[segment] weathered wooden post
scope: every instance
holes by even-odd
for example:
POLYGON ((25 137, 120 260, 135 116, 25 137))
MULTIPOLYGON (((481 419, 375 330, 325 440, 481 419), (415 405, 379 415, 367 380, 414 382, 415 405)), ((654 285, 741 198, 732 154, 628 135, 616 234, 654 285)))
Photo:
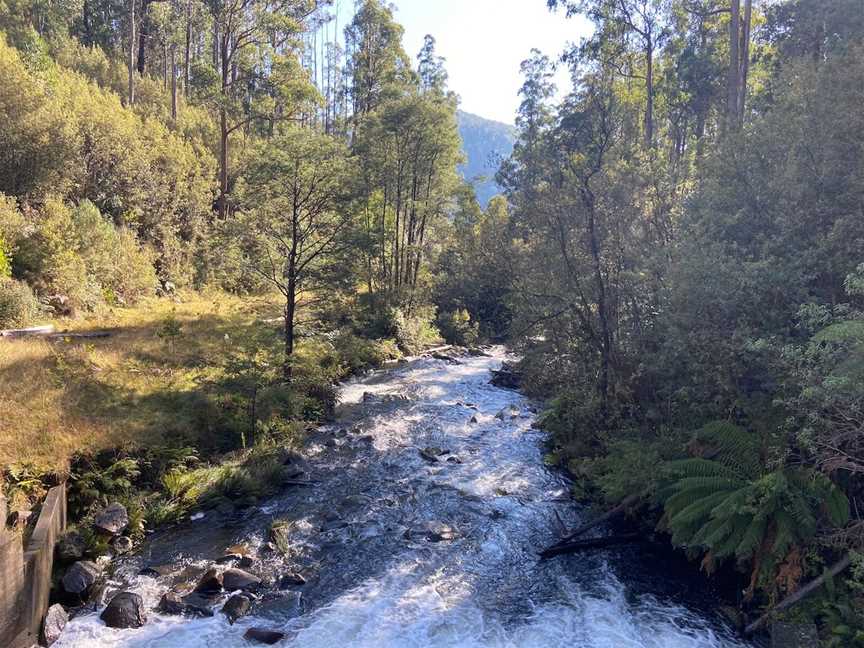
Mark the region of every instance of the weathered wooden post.
POLYGON ((0 646, 14 646, 19 644, 19 636, 24 631, 23 624, 23 617, 20 613, 24 586, 24 571, 22 538, 20 533, 6 530, 6 521, 8 513, 8 506, 5 498, 0 492, 0 646))

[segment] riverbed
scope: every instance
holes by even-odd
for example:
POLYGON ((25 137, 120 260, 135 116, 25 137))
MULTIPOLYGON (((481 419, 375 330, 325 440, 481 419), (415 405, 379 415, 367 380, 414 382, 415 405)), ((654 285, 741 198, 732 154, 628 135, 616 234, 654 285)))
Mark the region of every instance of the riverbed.
POLYGON ((107 629, 94 612, 72 619, 57 647, 62 648, 142 647, 155 648, 230 648, 250 645, 242 636, 252 626, 284 632, 281 646, 354 648, 425 647, 736 648, 746 646, 712 611, 713 595, 701 579, 662 565, 649 550, 636 547, 538 561, 537 551, 558 539, 562 526, 577 527, 583 512, 570 499, 567 478, 543 464, 543 431, 532 428, 536 408, 519 393, 489 385, 490 372, 504 360, 504 349, 493 349, 489 355, 448 359, 422 358, 341 386, 336 421, 313 433, 299 461, 311 486, 289 486, 283 493, 239 515, 205 511, 177 527, 153 535, 135 556, 120 562, 107 591, 125 589, 141 594, 148 606, 148 622, 138 630, 107 629), (163 615, 154 610, 167 589, 192 581, 230 547, 239 545, 255 560, 248 570, 273 583, 286 572, 303 574, 307 583, 263 597, 250 615, 230 625, 222 613, 201 620, 163 615), (290 544, 287 555, 267 549, 268 530, 273 519, 288 524, 290 544), (157 567, 158 577, 137 575, 143 567, 157 567))

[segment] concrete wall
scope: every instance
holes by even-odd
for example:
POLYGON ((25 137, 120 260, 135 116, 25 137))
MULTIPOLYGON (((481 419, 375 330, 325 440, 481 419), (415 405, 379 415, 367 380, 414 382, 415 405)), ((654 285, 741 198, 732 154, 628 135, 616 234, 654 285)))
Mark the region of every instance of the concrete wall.
POLYGON ((43 619, 48 608, 55 543, 66 527, 66 494, 65 483, 49 490, 34 530, 24 549, 20 533, 5 530, 5 500, 0 503, 0 513, 4 513, 0 523, 0 646, 15 648, 19 646, 31 646, 37 642, 43 619))

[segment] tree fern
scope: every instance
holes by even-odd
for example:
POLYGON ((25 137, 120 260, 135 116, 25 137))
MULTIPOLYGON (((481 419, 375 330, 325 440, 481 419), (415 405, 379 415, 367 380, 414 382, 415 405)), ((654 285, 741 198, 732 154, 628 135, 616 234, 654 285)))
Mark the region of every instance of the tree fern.
POLYGON ((671 533, 673 542, 688 549, 699 548, 706 553, 705 565, 708 569, 718 560, 733 558, 739 562, 752 564, 751 583, 770 584, 781 564, 794 549, 805 544, 815 536, 821 519, 841 527, 849 519, 849 504, 844 494, 825 476, 809 469, 786 467, 770 470, 763 464, 760 443, 757 436, 727 422, 715 422, 698 431, 691 446, 705 455, 666 463, 667 483, 657 492, 664 505, 664 523, 671 533))

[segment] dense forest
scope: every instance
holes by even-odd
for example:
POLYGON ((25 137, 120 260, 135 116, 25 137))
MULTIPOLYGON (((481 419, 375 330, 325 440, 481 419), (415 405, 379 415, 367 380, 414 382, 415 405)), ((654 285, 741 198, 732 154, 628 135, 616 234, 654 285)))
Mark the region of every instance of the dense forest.
MULTIPOLYGON (((323 415, 333 406, 329 383, 392 353, 413 353, 439 340, 470 347, 483 340, 505 341, 520 353, 524 389, 548 404, 540 420, 550 435, 548 461, 573 475, 577 497, 611 507, 623 503, 708 572, 739 573, 739 608, 753 618, 833 567, 835 575, 790 613, 816 622, 826 646, 864 645, 864 527, 857 504, 864 491, 864 17, 860 0, 547 0, 560 20, 588 17, 594 33, 554 59, 536 50, 525 60, 515 146, 494 177, 502 192, 484 207, 457 169, 464 162, 454 95, 431 35, 417 56, 405 52, 393 9, 379 0, 363 0, 349 24, 340 26, 332 2, 313 0, 74 0, 58 3, 6 0, 0 4, 0 329, 37 324, 49 318, 86 318, 186 291, 220 290, 245 299, 276 294, 282 327, 277 337, 244 341, 253 351, 231 361, 227 378, 190 425, 207 430, 208 449, 228 451, 323 415), (570 69, 572 89, 556 89, 551 81, 557 65, 570 69)), ((179 325, 170 314, 157 332, 173 356, 179 325)), ((184 449, 188 434, 165 444, 184 449)), ((71 366, 55 354, 52 368, 71 366)))

